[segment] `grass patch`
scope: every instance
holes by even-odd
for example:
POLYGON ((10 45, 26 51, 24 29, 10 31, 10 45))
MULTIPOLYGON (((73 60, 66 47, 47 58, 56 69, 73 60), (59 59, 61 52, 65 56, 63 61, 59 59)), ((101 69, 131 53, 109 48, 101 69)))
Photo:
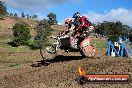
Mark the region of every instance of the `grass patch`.
POLYGON ((2 40, 13 39, 13 36, 11 35, 6 35, 2 34, 4 35, 0 35, 0 40, 2 40))
POLYGON ((90 42, 98 48, 106 48, 108 44, 108 42, 106 41, 94 39, 90 42))
POLYGON ((0 45, 0 50, 4 51, 13 52, 22 52, 30 50, 29 47, 25 46, 23 46, 13 47, 8 44, 3 43, 1 44, 0 45))
POLYGON ((4 35, 0 35, 0 44, 6 44, 12 41, 13 37, 12 39, 12 36, 4 35))
POLYGON ((0 71, 6 70, 11 67, 16 67, 20 64, 14 64, 16 63, 12 64, 7 64, 3 65, 0 67, 0 71))
POLYGON ((13 64, 9 65, 9 67, 14 67, 19 65, 17 64, 13 64))
MULTIPOLYGON (((13 52, 23 52, 31 50, 30 49, 28 46, 24 45, 16 47, 12 47, 10 43, 12 42, 12 38, 0 38, 0 50, 4 51, 13 52)), ((29 41, 29 44, 33 43, 32 42, 32 41, 33 40, 29 41)))

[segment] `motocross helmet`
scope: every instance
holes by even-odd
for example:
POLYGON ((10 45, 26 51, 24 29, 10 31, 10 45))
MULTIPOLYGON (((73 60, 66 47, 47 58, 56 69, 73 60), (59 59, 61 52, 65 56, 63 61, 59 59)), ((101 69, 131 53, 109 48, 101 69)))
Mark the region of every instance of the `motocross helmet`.
POLYGON ((77 13, 74 13, 73 18, 77 18, 80 17, 80 13, 79 12, 75 12, 77 13))
POLYGON ((70 18, 71 17, 67 18, 64 20, 65 24, 66 25, 67 25, 73 20, 70 18))
POLYGON ((74 21, 79 21, 79 20, 81 16, 79 12, 76 12, 73 16, 74 19, 75 17, 74 21))

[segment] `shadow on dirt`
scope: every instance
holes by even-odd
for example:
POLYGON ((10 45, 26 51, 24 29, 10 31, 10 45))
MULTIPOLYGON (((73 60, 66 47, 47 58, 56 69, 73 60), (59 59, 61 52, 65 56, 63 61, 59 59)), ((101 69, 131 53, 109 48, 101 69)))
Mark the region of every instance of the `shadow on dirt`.
POLYGON ((66 56, 61 55, 57 56, 54 58, 50 60, 45 60, 37 61, 38 63, 30 65, 33 67, 47 66, 52 63, 64 62, 65 61, 78 60, 83 59, 83 57, 81 56, 66 56))

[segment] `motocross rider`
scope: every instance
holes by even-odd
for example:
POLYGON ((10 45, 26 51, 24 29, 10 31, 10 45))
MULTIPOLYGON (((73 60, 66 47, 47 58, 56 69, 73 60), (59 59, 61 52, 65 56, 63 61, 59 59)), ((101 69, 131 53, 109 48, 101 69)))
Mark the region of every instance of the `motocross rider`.
POLYGON ((65 24, 66 30, 65 29, 63 33, 69 36, 71 36, 73 34, 75 27, 73 24, 72 20, 69 16, 69 18, 67 18, 64 20, 65 24))
MULTIPOLYGON (((85 16, 81 16, 79 12, 76 12, 73 16, 73 18, 75 18, 73 23, 71 19, 72 18, 66 18, 64 22, 65 22, 65 26, 68 28, 61 33, 61 34, 70 36, 73 35, 73 37, 77 37, 76 38, 80 37, 81 34, 88 29, 93 30, 94 29, 92 25, 91 27, 91 22, 89 22, 87 18, 85 16)), ((59 46, 59 42, 57 42, 53 44, 52 45, 51 47, 46 49, 49 53, 55 53, 57 50, 59 46)), ((76 41, 76 39, 72 38, 74 39, 70 39, 76 41)), ((77 49, 77 46, 76 47, 77 49)))
POLYGON ((89 19, 84 16, 81 16, 79 12, 76 12, 73 16, 74 20, 74 24, 76 28, 74 29, 76 29, 75 36, 80 37, 83 32, 85 31, 89 31, 89 35, 91 31, 92 32, 94 29, 93 25, 92 27, 91 25, 91 21, 90 23, 89 19))
MULTIPOLYGON (((66 30, 63 31, 58 34, 60 35, 64 35, 64 36, 60 38, 63 38, 68 37, 72 35, 74 31, 75 26, 74 26, 71 18, 67 18, 64 20, 65 24, 66 30)), ((54 42, 51 47, 46 49, 49 53, 55 53, 59 47, 60 46, 58 40, 55 44, 54 42)))

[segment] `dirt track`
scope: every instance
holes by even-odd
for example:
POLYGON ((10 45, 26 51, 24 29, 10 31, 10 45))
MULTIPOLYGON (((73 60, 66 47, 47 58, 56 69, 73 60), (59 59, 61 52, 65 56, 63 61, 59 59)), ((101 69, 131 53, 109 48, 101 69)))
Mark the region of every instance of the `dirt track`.
POLYGON ((105 56, 106 50, 104 49, 98 49, 96 56, 93 58, 82 58, 79 53, 74 53, 68 54, 61 51, 59 52, 59 56, 52 60, 47 60, 47 64, 45 64, 41 61, 40 61, 33 63, 28 63, 19 65, 15 67, 11 67, 0 71, 0 88, 101 88, 105 87, 110 88, 132 88, 132 83, 126 84, 86 84, 82 86, 78 85, 76 81, 76 79, 78 76, 78 72, 77 70, 78 66, 82 66, 89 74, 128 74, 132 75, 132 60, 129 58, 107 58, 109 57, 105 56))

